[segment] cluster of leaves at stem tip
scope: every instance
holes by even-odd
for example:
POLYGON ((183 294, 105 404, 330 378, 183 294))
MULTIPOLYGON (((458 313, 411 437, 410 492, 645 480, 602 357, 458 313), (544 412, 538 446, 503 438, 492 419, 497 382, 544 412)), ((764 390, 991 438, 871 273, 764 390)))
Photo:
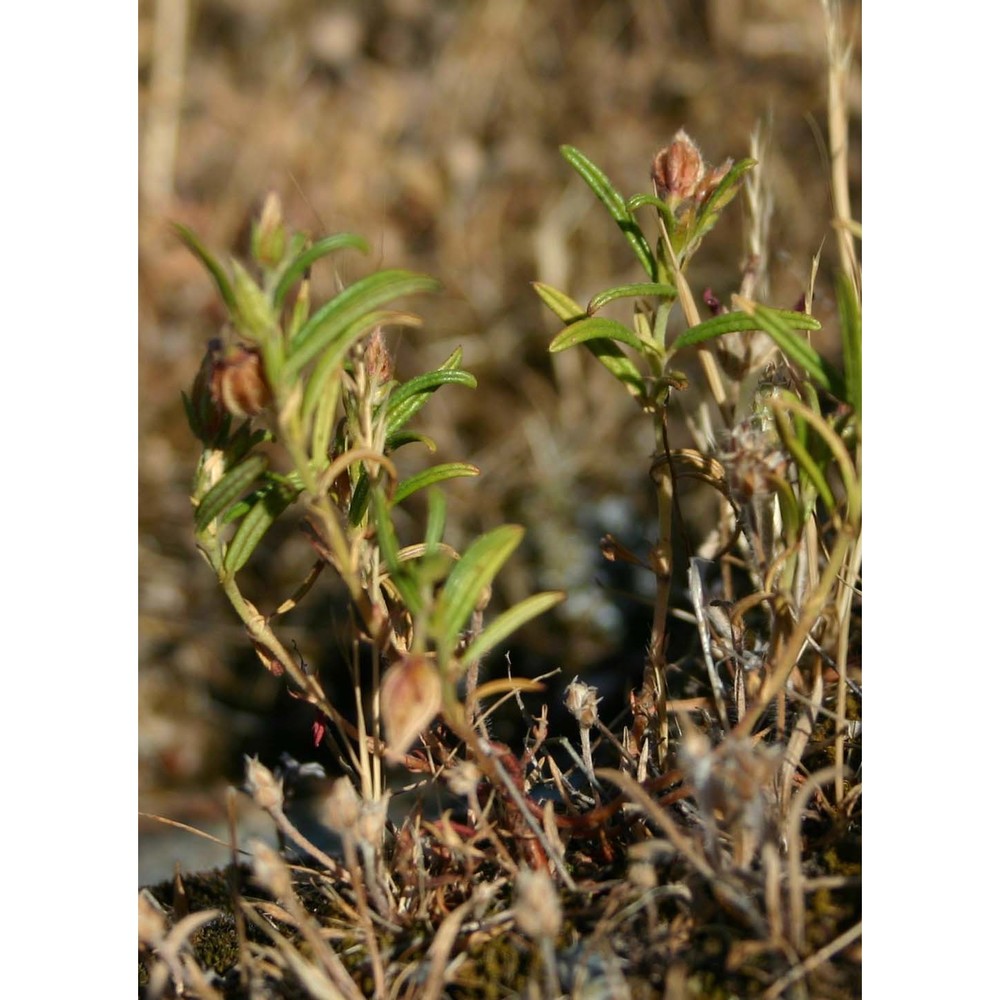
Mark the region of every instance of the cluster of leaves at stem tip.
MULTIPOLYGON (((441 709, 450 721, 459 718, 456 683, 482 656, 528 620, 554 606, 564 596, 558 592, 540 593, 510 608, 470 636, 469 620, 486 605, 493 579, 520 542, 524 529, 511 523, 488 531, 460 553, 445 542, 445 501, 438 483, 480 471, 468 463, 434 464, 400 481, 392 458, 401 447, 421 447, 433 454, 435 443, 409 424, 436 391, 444 386, 476 387, 475 377, 462 368, 459 347, 435 369, 399 382, 383 334, 388 327, 419 327, 419 318, 392 306, 398 298, 433 292, 438 284, 431 278, 404 270, 379 270, 344 286, 334 297, 314 308, 310 293, 311 270, 337 251, 368 251, 362 238, 345 232, 314 241, 286 229, 276 196, 268 198, 251 234, 252 268, 232 259, 227 269, 187 227, 177 226, 178 235, 207 268, 228 311, 226 335, 212 342, 184 405, 192 430, 203 446, 192 493, 197 543, 248 630, 262 660, 275 672, 284 672, 323 713, 334 714, 314 675, 299 671, 270 626, 295 605, 322 570, 331 567, 347 587, 359 635, 391 664, 383 683, 383 702, 394 676, 398 702, 417 694, 424 724, 441 709), (269 615, 261 614, 242 594, 238 577, 273 524, 293 508, 318 558, 300 588, 269 615), (394 509, 421 491, 428 491, 425 536, 402 545, 393 523, 394 509)), ((388 736, 399 753, 416 734, 406 716, 388 736)))
POLYGON ((728 160, 711 170, 692 141, 682 129, 653 161, 652 177, 655 194, 638 194, 626 199, 597 165, 572 145, 561 146, 561 153, 603 204, 642 266, 647 280, 606 289, 583 306, 563 291, 541 282, 533 283, 538 296, 565 326, 550 343, 551 354, 582 344, 605 367, 645 411, 662 418, 671 389, 687 388, 686 376, 667 367, 677 353, 695 347, 701 349, 726 334, 763 331, 804 377, 797 379, 800 396, 783 389, 767 402, 783 445, 795 459, 808 484, 794 503, 779 490, 782 512, 792 529, 803 523, 817 495, 832 509, 835 503, 827 472, 834 459, 848 494, 848 521, 855 522, 861 514, 857 478, 842 442, 853 443, 859 434, 861 407, 861 338, 860 307, 852 282, 842 275, 837 287, 843 346, 844 372, 839 372, 798 332, 820 330, 820 323, 808 313, 770 308, 752 301, 701 322, 684 275, 688 263, 727 205, 736 197, 744 177, 756 166, 754 159, 728 160), (636 300, 632 328, 599 313, 608 303, 625 298, 636 300), (678 300, 683 307, 687 328, 668 343, 668 316, 678 300), (651 212, 658 232, 653 244, 640 227, 638 212, 644 209, 651 212), (821 414, 820 393, 840 407, 832 426, 821 414))

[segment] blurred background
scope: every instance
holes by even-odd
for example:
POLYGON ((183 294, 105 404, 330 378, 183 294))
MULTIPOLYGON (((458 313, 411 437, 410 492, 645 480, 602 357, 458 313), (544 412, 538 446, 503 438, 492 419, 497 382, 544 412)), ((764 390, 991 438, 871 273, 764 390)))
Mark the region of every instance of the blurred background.
MULTIPOLYGON (((814 311, 827 327, 817 344, 835 343, 825 111, 826 41, 820 0, 325 0, 141 0, 139 7, 140 176, 139 273, 139 772, 141 809, 195 816, 193 801, 242 776, 241 753, 323 760, 310 746, 311 714, 264 671, 193 544, 188 490, 198 453, 180 406, 208 342, 225 320, 210 280, 170 231, 173 219, 189 225, 220 256, 246 253, 249 222, 270 189, 279 192, 289 222, 315 236, 346 229, 368 239, 373 254, 337 257, 340 276, 350 281, 380 266, 414 269, 440 279, 444 293, 411 303, 426 325, 390 338, 402 378, 438 365, 459 345, 480 389, 444 388, 418 417, 418 427, 438 442, 436 461, 469 460, 483 469, 480 478, 449 483, 449 540, 458 545, 505 520, 527 525, 526 540, 495 588, 494 611, 542 588, 567 589, 567 604, 524 630, 510 656, 516 676, 560 667, 564 678, 612 673, 620 695, 636 678, 647 638, 649 582, 612 575, 597 546, 606 531, 643 550, 655 536, 648 473, 652 442, 646 421, 605 370, 580 351, 550 357, 546 346, 558 328, 528 284, 542 279, 583 301, 603 288, 640 279, 638 264, 602 208, 557 151, 572 143, 599 164, 626 196, 648 190, 651 158, 683 126, 712 163, 748 155, 750 131, 764 123, 764 170, 774 202, 767 267, 770 304, 793 309, 806 288, 812 259, 825 239, 814 311)), ((332 686, 343 604, 334 580, 325 578, 281 631, 332 686)), ((697 299, 709 287, 724 304, 739 285, 746 258, 741 208, 734 205, 706 241, 687 276, 697 299)), ((292 519, 245 574, 247 591, 271 608, 300 582, 312 561, 292 519)), ((860 219, 860 2, 842 8, 856 56, 850 86, 852 203, 860 219)), ((316 297, 335 293, 335 269, 321 266, 313 275, 316 297)), ((694 493, 682 501, 697 526, 699 500, 694 493)))

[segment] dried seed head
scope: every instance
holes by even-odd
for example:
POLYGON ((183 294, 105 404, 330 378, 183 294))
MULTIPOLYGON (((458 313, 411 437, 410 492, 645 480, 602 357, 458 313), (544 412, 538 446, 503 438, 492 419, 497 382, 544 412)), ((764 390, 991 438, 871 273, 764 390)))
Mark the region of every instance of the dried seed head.
POLYGON ((736 425, 731 434, 729 449, 719 455, 727 470, 730 488, 736 498, 745 501, 753 497, 771 496, 776 490, 776 480, 783 479, 787 472, 788 459, 773 431, 761 427, 758 419, 750 418, 736 425))
POLYGON ((280 900, 287 899, 293 895, 291 878, 287 867, 276 851, 261 841, 254 839, 250 845, 253 871, 256 878, 267 890, 280 900))
POLYGON ((759 830, 764 818, 768 803, 773 800, 773 780, 782 758, 782 750, 747 738, 728 738, 712 750, 706 735, 692 729, 685 736, 680 755, 680 762, 694 790, 699 807, 705 814, 719 814, 724 823, 731 826, 738 824, 759 830))
POLYGON ((442 700, 442 687, 440 673, 435 663, 425 655, 404 655, 390 667, 383 678, 381 688, 381 708, 382 720, 388 743, 386 754, 390 760, 399 759, 440 711, 442 700))
POLYGON ((589 729, 595 725, 598 717, 597 706, 600 700, 597 696, 597 688, 585 684, 574 677, 574 681, 567 687, 565 698, 565 704, 567 708, 582 727, 589 729))
POLYGON ((704 174, 704 161, 698 148, 683 129, 677 132, 668 146, 661 149, 654 159, 651 174, 658 197, 664 200, 680 201, 693 197, 704 174))
POLYGON ((272 394, 264 376, 261 356, 256 349, 236 344, 215 359, 211 377, 211 394, 216 403, 238 418, 243 419, 257 415, 271 402, 272 394))
POLYGON ((246 785, 255 802, 259 807, 268 812, 281 811, 283 800, 282 783, 255 757, 246 756, 246 785))
POLYGON ((345 775, 335 781, 326 800, 323 811, 323 820, 332 830, 342 836, 354 833, 360 816, 360 799, 349 777, 345 775))
POLYGON ((561 904, 548 871, 523 870, 518 874, 516 883, 517 897, 513 908, 515 920, 520 930, 526 935, 534 939, 545 939, 554 940, 558 935, 562 920, 561 904))

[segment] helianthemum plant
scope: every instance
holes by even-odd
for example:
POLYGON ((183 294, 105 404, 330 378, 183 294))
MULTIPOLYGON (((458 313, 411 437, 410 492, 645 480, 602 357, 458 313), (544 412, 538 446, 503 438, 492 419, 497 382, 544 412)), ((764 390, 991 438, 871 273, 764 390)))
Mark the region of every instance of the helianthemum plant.
POLYGON ((233 260, 228 270, 183 226, 177 232, 210 272, 230 316, 226 336, 212 343, 185 403, 191 427, 203 446, 192 494, 197 543, 244 624, 263 663, 318 709, 317 736, 329 725, 345 739, 368 798, 381 794, 383 754, 399 759, 440 711, 451 726, 464 734, 475 715, 477 666, 481 657, 523 623, 555 605, 563 595, 552 591, 529 598, 483 625, 483 614, 493 579, 519 543, 524 530, 515 524, 496 527, 460 553, 445 542, 445 502, 438 484, 455 477, 477 475, 474 465, 456 462, 433 465, 406 479, 399 478, 392 456, 403 446, 435 446, 408 425, 435 391, 448 384, 475 388, 475 378, 462 368, 459 348, 436 369, 399 382, 382 332, 388 327, 417 327, 418 318, 391 305, 399 298, 431 292, 438 286, 431 278, 401 270, 379 270, 343 288, 334 298, 314 308, 310 293, 310 270, 335 251, 367 249, 363 239, 345 232, 313 242, 285 228, 276 196, 271 195, 252 231, 252 268, 233 260), (274 627, 292 610, 324 569, 332 569, 347 588, 357 641, 369 652, 381 692, 369 714, 360 703, 353 723, 335 709, 316 673, 304 671, 274 627), (250 603, 240 586, 240 573, 271 526, 285 514, 297 516, 316 559, 301 587, 265 613, 250 603), (424 537, 402 545, 393 524, 394 509, 420 490, 430 491, 424 537), (470 674, 468 701, 459 701, 459 683, 470 674), (366 732, 365 717, 374 718, 375 733, 366 732))
MULTIPOLYGON (((726 614, 701 599, 701 580, 696 562, 688 568, 690 591, 704 636, 720 725, 727 730, 729 719, 711 647, 707 618, 723 616, 730 647, 743 636, 743 616, 759 605, 767 606, 772 640, 762 676, 754 675, 752 703, 747 704, 746 650, 740 647, 731 658, 741 730, 747 733, 775 698, 783 710, 783 690, 804 643, 815 640, 829 599, 838 594, 839 626, 846 637, 849 602, 844 603, 858 566, 860 526, 860 427, 861 405, 860 314, 855 283, 847 276, 839 284, 844 367, 840 373, 802 335, 821 326, 808 312, 773 309, 737 294, 730 310, 706 294, 712 317, 703 320, 685 275, 693 257, 756 164, 752 157, 711 167, 683 129, 652 159, 652 193, 625 198, 580 150, 564 145, 561 152, 606 208, 645 271, 644 280, 599 292, 584 305, 554 287, 536 282, 537 294, 565 325, 549 346, 553 353, 583 345, 650 416, 656 453, 650 471, 656 489, 659 537, 644 561, 656 578, 656 596, 645 683, 633 702, 641 732, 655 718, 660 765, 666 764, 668 728, 665 671, 677 479, 687 475, 713 485, 721 498, 723 523, 746 552, 746 564, 758 590, 739 603, 730 597, 726 614), (688 388, 688 379, 670 366, 680 354, 695 350, 716 415, 712 424, 689 427, 702 449, 673 448, 670 427, 684 415, 671 405, 673 395, 688 388), (635 301, 631 327, 600 314, 605 305, 623 298, 635 301), (648 240, 638 220, 640 210, 651 211, 657 236, 648 240), (738 411, 750 376, 758 379, 747 416, 738 411), (678 305, 686 328, 670 338, 667 321, 678 305), (776 354, 780 360, 761 375, 763 361, 776 354), (821 574, 820 550, 828 554, 821 574)), ((617 543, 611 541, 604 551, 614 557, 617 543)))

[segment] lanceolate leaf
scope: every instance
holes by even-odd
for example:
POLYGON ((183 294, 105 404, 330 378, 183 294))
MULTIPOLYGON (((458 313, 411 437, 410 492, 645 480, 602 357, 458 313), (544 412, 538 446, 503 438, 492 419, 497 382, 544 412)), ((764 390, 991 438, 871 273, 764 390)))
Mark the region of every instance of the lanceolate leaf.
POLYGON ((640 351, 648 348, 632 330, 617 321, 601 317, 593 317, 570 324, 551 341, 549 348, 550 353, 556 353, 571 347, 593 340, 611 340, 619 342, 640 351))
POLYGON ((196 531, 202 532, 211 521, 239 499, 253 484, 268 466, 267 457, 260 455, 254 455, 228 471, 205 495, 198 506, 195 516, 196 531))
POLYGON ((733 165, 699 211, 699 232, 704 233, 709 227, 705 226, 704 221, 713 216, 717 216, 721 209, 735 197, 738 186, 744 175, 756 165, 757 161, 751 158, 746 158, 733 165))
POLYGON ((458 384, 473 388, 477 387, 477 381, 472 374, 460 369, 440 369, 415 377, 396 389, 387 400, 387 414, 386 431, 387 437, 395 434, 422 408, 433 393, 441 386, 447 384, 458 384))
MULTIPOLYGON (((672 346, 675 351, 698 344, 718 336, 734 332, 762 330, 761 322, 745 312, 737 311, 714 317, 704 322, 691 327, 677 338, 672 346)), ((775 314, 783 321, 787 322, 792 329, 817 330, 821 328, 821 324, 809 315, 792 311, 774 310, 775 314)))
POLYGON ((516 631, 527 622, 550 609, 565 599, 565 593, 554 591, 536 594, 520 602, 500 615, 487 626, 483 630, 465 651, 460 661, 463 666, 467 666, 490 650, 516 631))
POLYGON ((782 315, 781 311, 754 304, 750 310, 757 328, 766 332, 789 359, 803 368, 814 380, 818 386, 830 392, 839 399, 845 399, 845 390, 842 376, 793 330, 793 325, 782 315))
POLYGON ((234 315, 237 311, 236 298, 228 276, 225 271, 216 259, 204 246, 195 234, 188 227, 175 222, 174 228, 183 242, 201 261, 212 276, 230 313, 234 315))
POLYGON ((587 305, 587 314, 593 314, 609 302, 623 297, 649 297, 674 298, 677 293, 676 288, 668 283, 637 283, 617 287, 595 295, 587 305))
POLYGON ((273 488, 265 493, 243 519, 227 549, 224 561, 224 568, 231 577, 244 566, 269 528, 297 495, 297 490, 285 484, 276 484, 273 488))
POLYGON ((440 595, 434 622, 439 654, 443 657, 449 656, 454 648, 460 631, 466 624, 473 610, 483 597, 483 592, 523 538, 524 529, 517 525, 502 525, 476 540, 452 569, 440 595))
POLYGON ((324 256, 344 248, 352 248, 367 254, 369 247, 367 242, 361 237, 348 233, 341 233, 332 235, 318 241, 294 258, 284 271, 273 292, 273 302, 276 307, 281 305, 285 297, 296 281, 304 275, 313 264, 324 256))
POLYGON ((293 338, 291 352, 286 364, 286 373, 291 377, 365 314, 398 297, 410 294, 433 291, 439 287, 437 282, 430 278, 403 270, 386 270, 363 278, 346 288, 332 300, 315 312, 293 338))
POLYGON ((402 481, 397 488, 392 499, 394 506, 419 490, 446 480, 461 477, 472 477, 480 474, 480 470, 475 466, 470 464, 457 462, 435 465, 402 481))
POLYGON ((533 282, 532 286, 543 302, 558 318, 567 323, 586 318, 588 312, 565 293, 549 285, 539 282, 533 282))
POLYGON ((613 186, 605 174, 580 151, 569 145, 560 146, 560 152, 591 188, 610 213, 626 237, 650 278, 656 277, 656 266, 654 256, 634 217, 629 210, 623 197, 613 186))
POLYGON ((862 354, 861 347, 862 337, 861 312, 854 285, 846 274, 839 274, 837 281, 837 295, 842 334, 842 346, 846 392, 846 400, 860 417, 862 406, 862 354))
POLYGON ((429 436, 409 430, 403 430, 387 436, 385 449, 387 454, 392 453, 407 444, 416 443, 421 443, 432 453, 436 452, 437 448, 436 444, 429 436))
POLYGON ((645 393, 645 386, 643 377, 636 366, 613 341, 605 339, 587 340, 584 345, 611 373, 618 381, 622 383, 634 398, 641 399, 645 393))

